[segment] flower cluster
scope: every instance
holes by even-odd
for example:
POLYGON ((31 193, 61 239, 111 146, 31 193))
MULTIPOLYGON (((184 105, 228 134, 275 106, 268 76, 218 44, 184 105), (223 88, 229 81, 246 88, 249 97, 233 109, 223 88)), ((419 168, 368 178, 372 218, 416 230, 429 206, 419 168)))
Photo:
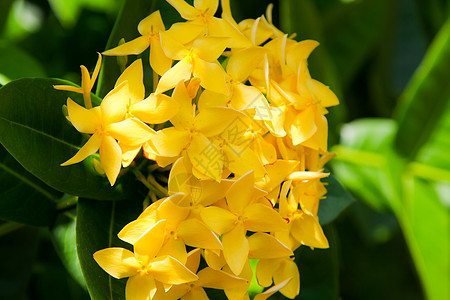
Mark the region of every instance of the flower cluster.
POLYGON ((327 150, 327 107, 338 104, 338 99, 328 87, 310 77, 306 60, 318 43, 311 40, 297 42, 272 24, 270 5, 265 16, 236 23, 232 16, 228 0, 222 0, 222 17, 217 19, 218 0, 195 1, 193 6, 182 0, 167 0, 187 22, 174 23, 167 31, 158 10, 139 23, 138 30, 141 36, 102 53, 115 56, 136 55, 150 47, 150 65, 154 73, 153 93, 145 97, 142 60, 137 59, 124 70, 112 90, 97 107, 92 107, 90 93, 101 66, 101 54, 91 79, 86 68, 82 67, 82 87, 56 86, 57 89, 69 90, 84 94, 85 108, 68 98, 68 119, 79 132, 92 135, 76 155, 62 165, 76 164, 99 150, 101 168, 113 186, 122 167, 129 166, 142 148, 145 157, 161 167, 171 166, 168 181, 168 197, 155 201, 118 233, 119 238, 133 246, 133 252, 122 248, 106 248, 95 253, 94 258, 103 269, 115 278, 129 277, 126 287, 126 299, 208 299, 204 287, 224 290, 229 299, 245 299, 251 279, 255 275, 260 286, 269 288, 254 299, 263 300, 279 290, 287 298, 294 298, 299 292, 299 272, 292 253, 303 244, 312 248, 328 248, 328 243, 317 218, 319 202, 327 191, 320 179, 329 175, 321 168, 332 156, 327 150), (258 259, 256 270, 250 268, 249 259, 258 259), (201 258, 206 266, 198 271, 201 258))

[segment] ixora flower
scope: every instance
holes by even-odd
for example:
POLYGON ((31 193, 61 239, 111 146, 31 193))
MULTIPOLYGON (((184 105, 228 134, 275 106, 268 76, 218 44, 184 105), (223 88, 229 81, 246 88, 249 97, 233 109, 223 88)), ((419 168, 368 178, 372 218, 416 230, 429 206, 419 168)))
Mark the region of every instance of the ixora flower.
POLYGON ((119 279, 129 277, 126 287, 126 298, 139 300, 152 299, 157 290, 156 286, 157 282, 164 284, 167 289, 174 285, 195 281, 199 278, 175 258, 166 255, 162 256, 157 256, 164 240, 164 232, 166 224, 166 220, 161 220, 148 229, 134 244, 134 253, 124 248, 109 248, 98 251, 94 254, 94 258, 101 267, 112 276, 119 279))
POLYGON ((167 0, 186 21, 172 24, 167 31, 159 12, 155 11, 138 24, 138 38, 106 51, 104 55, 138 55, 150 47, 150 66, 153 72, 153 90, 146 92, 143 63, 138 58, 128 66, 118 78, 114 87, 104 98, 99 106, 91 107, 91 93, 101 65, 101 55, 91 78, 86 68, 82 66, 82 87, 58 86, 54 88, 83 94, 85 107, 68 98, 68 119, 77 130, 90 136, 85 145, 62 166, 78 163, 99 150, 100 163, 111 185, 115 184, 121 167, 131 167, 149 190, 142 213, 121 229, 117 236, 132 247, 133 251, 116 247, 102 249, 93 254, 98 265, 115 278, 127 278, 126 300, 170 300, 209 299, 206 288, 221 289, 229 299, 248 299, 250 283, 255 276, 262 291, 254 299, 263 300, 278 292, 289 298, 295 298, 300 292, 300 273, 293 255, 299 247, 328 248, 329 244, 319 222, 318 208, 327 190, 321 180, 330 174, 323 171, 323 166, 334 154, 327 152, 327 108, 338 104, 338 99, 328 87, 311 77, 306 60, 318 43, 310 40, 297 42, 273 25, 270 5, 265 16, 236 23, 231 14, 230 1, 222 0, 222 18, 215 17, 219 0, 194 0, 192 5, 182 0, 167 0), (164 196, 158 200, 155 186, 164 196), (256 268, 251 266, 252 260, 257 260, 256 268), (142 148, 144 156, 137 155, 142 148))

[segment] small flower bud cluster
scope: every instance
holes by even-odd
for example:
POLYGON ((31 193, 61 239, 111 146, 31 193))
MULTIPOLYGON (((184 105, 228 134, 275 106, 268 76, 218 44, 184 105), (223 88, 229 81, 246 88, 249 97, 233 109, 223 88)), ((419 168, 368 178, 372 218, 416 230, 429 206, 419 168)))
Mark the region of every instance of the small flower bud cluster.
POLYGON ((251 279, 255 276, 260 286, 269 288, 254 298, 262 300, 279 291, 288 298, 294 298, 299 292, 299 272, 294 261, 294 251, 303 244, 312 248, 328 248, 328 243, 317 218, 319 203, 327 191, 320 179, 329 175, 321 168, 333 155, 327 151, 327 107, 339 104, 331 89, 310 77, 306 60, 318 43, 311 40, 297 42, 272 24, 270 5, 265 16, 236 23, 232 16, 228 0, 222 0, 222 17, 217 19, 218 0, 195 1, 193 6, 182 0, 167 0, 186 21, 173 24, 167 31, 158 10, 139 23, 138 30, 141 36, 102 53, 115 56, 136 55, 150 47, 150 65, 154 73, 153 93, 145 97, 142 60, 136 60, 123 71, 114 88, 103 100, 100 106, 91 108, 90 93, 101 64, 101 55, 92 79, 84 70, 81 89, 63 85, 55 88, 84 93, 85 108, 68 98, 68 119, 78 131, 92 135, 76 155, 62 165, 78 163, 99 150, 101 167, 113 186, 122 167, 128 167, 142 149, 145 157, 161 167, 171 166, 168 184, 168 197, 156 201, 146 208, 138 218, 127 225, 118 234, 121 239, 133 246, 133 252, 122 248, 106 248, 95 253, 94 258, 103 269, 115 278, 129 277, 126 287, 126 299, 208 299, 204 288, 223 289, 229 299, 246 299, 251 279), (258 259, 256 270, 250 268, 249 259, 258 259), (153 124, 167 124, 163 129, 155 131, 153 124), (207 266, 198 271, 201 257, 207 266))

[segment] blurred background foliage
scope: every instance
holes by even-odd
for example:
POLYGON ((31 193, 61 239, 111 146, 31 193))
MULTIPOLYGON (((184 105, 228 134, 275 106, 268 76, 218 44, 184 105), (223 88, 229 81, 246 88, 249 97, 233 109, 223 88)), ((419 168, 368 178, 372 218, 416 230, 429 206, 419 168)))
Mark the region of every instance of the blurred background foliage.
MULTIPOLYGON (((450 147, 450 2, 445 0, 232 0, 232 10, 236 21, 263 15, 269 3, 274 2, 273 22, 288 34, 296 33, 296 40, 315 39, 321 43, 308 60, 312 76, 330 86, 340 99, 341 105, 330 109, 329 120, 330 149, 338 154, 330 167, 341 182, 357 199, 326 232, 333 244, 332 257, 335 263, 325 264, 330 273, 340 274, 338 281, 325 284, 318 295, 303 286, 319 286, 319 278, 303 277, 300 299, 426 299, 435 300, 450 299, 450 159, 447 152, 450 147)), ((0 5, 0 85, 24 77, 56 77, 79 83, 79 66, 84 64, 92 71, 99 52, 105 49, 123 0, 1 0, 0 5)), ((24 226, 20 223, 4 222, 0 223, 0 299, 89 299, 83 280, 70 260, 57 258, 75 256, 63 241, 74 241, 74 211, 67 211, 52 222, 50 228, 24 226)), ((160 0, 155 7, 161 9, 166 26, 181 19, 164 1, 160 0)), ((301 275, 320 266, 322 260, 317 260, 317 266, 309 260, 304 266, 299 262, 301 275)), ((10 184, 2 179, 0 197, 7 197, 10 184)), ((2 170, 9 164, 5 151, 1 148, 2 170)), ((32 225, 47 225, 46 221, 37 218, 32 225)), ((129 25, 134 29, 140 19, 129 25)), ((318 258, 324 250, 315 250, 318 258)))

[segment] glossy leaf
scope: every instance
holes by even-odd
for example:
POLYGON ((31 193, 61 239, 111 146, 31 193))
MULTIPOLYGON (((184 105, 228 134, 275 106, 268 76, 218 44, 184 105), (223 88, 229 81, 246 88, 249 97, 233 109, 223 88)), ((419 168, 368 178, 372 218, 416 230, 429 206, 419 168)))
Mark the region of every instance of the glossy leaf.
POLYGON ((358 198, 378 210, 385 210, 389 208, 389 200, 386 194, 386 187, 380 183, 386 177, 381 167, 385 162, 385 157, 381 154, 387 151, 396 129, 395 123, 387 119, 362 119, 346 124, 341 131, 341 144, 331 149, 337 154, 336 158, 332 161, 332 166, 336 176, 343 185, 353 192, 358 198))
POLYGON ((448 78, 449 74, 448 67, 450 63, 450 20, 449 18, 436 37, 427 54, 402 96, 396 114, 396 118, 399 124, 399 128, 395 143, 396 147, 401 154, 411 160, 413 160, 422 146, 426 143, 434 131, 441 118, 450 99, 450 85, 448 85, 448 78))
POLYGON ((55 210, 56 200, 61 194, 43 183, 24 169, 6 150, 3 146, 0 145, 0 219, 8 220, 36 226, 40 226, 49 225, 52 221, 55 210))
POLYGON ((53 245, 65 268, 75 281, 84 289, 86 289, 86 284, 81 269, 77 253, 76 236, 75 225, 76 227, 76 217, 69 212, 58 215, 54 225, 50 228, 53 245))
POLYGON ((321 225, 325 225, 331 222, 337 218, 354 200, 353 196, 348 192, 344 188, 335 177, 332 173, 327 177, 322 180, 327 183, 326 187, 327 191, 326 198, 320 201, 318 213, 319 221, 321 225))
POLYGON ((78 255, 83 275, 90 295, 92 299, 100 300, 107 299, 124 299, 125 293, 125 284, 127 279, 120 280, 113 278, 98 265, 93 258, 93 254, 97 251, 105 248, 114 246, 127 248, 131 250, 131 245, 124 243, 117 238, 117 233, 129 222, 136 218, 142 210, 141 204, 137 201, 132 202, 127 200, 119 201, 90 201, 86 199, 80 198, 77 205, 76 238, 78 255))
MULTIPOLYGON (((146 1, 140 0, 124 0, 123 5, 118 15, 110 36, 107 43, 105 50, 111 49, 119 45, 119 41, 123 38, 127 41, 134 39, 140 35, 137 29, 138 24, 141 20, 150 15, 153 10, 154 5, 154 1, 150 0, 146 1)), ((105 56, 103 59, 102 67, 100 71, 96 93, 99 96, 103 98, 109 91, 113 89, 116 81, 122 72, 117 62, 117 57, 113 56, 105 56)))
POLYGON ((410 250, 412 254, 415 264, 427 295, 427 299, 434 300, 446 299, 450 298, 450 291, 448 283, 450 282, 450 209, 441 202, 431 183, 417 178, 405 176, 404 181, 405 191, 404 189, 405 205, 403 215, 398 215, 401 224, 410 250))
POLYGON ((99 175, 94 171, 91 161, 87 159, 81 163, 65 167, 59 165, 74 155, 80 148, 82 135, 64 118, 62 108, 69 96, 82 104, 82 95, 68 92, 55 90, 52 85, 59 84, 71 84, 67 82, 54 79, 21 79, 3 86, 0 90, 0 142, 25 169, 54 189, 70 194, 96 199, 108 199, 121 198, 121 184, 111 187, 105 177, 99 175))
MULTIPOLYGON (((347 124, 342 131, 342 146, 336 148, 338 156, 334 165, 335 174, 363 200, 370 204, 374 203, 375 208, 389 207, 395 214, 398 219, 428 299, 441 299, 445 294, 448 281, 448 276, 450 269, 449 259, 450 255, 450 211, 441 200, 433 182, 417 178, 414 167, 417 163, 409 163, 395 153, 393 146, 393 139, 396 127, 392 120, 374 119, 366 119, 347 124), (378 189, 380 198, 376 199, 369 191, 371 188, 378 189), (349 180, 348 174, 358 174, 359 180, 349 180), (359 170, 372 168, 370 173, 363 173, 359 170), (377 200, 383 204, 377 206, 377 200), (368 185, 363 185, 365 181, 368 185)), ((434 179, 428 176, 427 180, 434 179)), ((421 174, 422 178, 426 177, 421 174)))

